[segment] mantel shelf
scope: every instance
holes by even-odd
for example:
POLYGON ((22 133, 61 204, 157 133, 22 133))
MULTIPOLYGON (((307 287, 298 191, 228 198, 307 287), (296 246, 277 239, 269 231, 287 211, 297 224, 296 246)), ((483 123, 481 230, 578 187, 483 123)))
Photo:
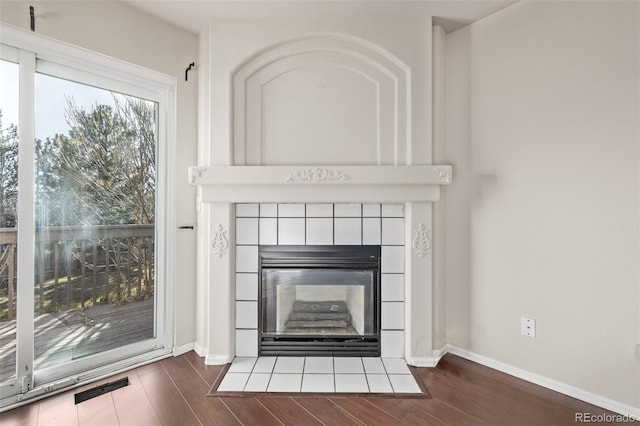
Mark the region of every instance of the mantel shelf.
POLYGON ((189 166, 189 183, 201 189, 201 201, 206 202, 397 202, 438 201, 441 186, 452 182, 452 168, 448 165, 421 165, 419 166, 205 166, 189 166))

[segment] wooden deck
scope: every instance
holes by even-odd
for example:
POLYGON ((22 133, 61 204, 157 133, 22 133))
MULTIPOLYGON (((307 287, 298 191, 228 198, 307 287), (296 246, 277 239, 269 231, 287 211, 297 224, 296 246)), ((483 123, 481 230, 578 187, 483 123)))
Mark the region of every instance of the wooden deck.
MULTIPOLYGON (((124 304, 120 306, 108 305, 99 305, 87 308, 84 312, 75 309, 57 313, 39 315, 35 319, 35 368, 43 368, 67 362, 79 358, 153 337, 154 323, 153 319, 154 311, 153 298, 142 301, 124 304)), ((3 381, 15 374, 15 339, 16 321, 0 322, 0 381, 3 381)))

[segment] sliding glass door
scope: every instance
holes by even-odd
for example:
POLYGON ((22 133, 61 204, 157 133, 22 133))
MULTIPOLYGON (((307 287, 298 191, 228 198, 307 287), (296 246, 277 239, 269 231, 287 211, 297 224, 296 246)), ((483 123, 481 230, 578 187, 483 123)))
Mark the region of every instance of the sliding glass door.
POLYGON ((17 307, 16 287, 17 279, 16 261, 17 257, 17 199, 18 130, 17 125, 19 99, 18 95, 19 79, 19 64, 5 60, 0 60, 0 389, 5 388, 16 380, 16 329, 17 307))
POLYGON ((84 357, 154 338, 154 253, 157 125, 157 103, 143 99, 37 72, 35 115, 35 226, 36 230, 34 296, 35 305, 34 342, 34 371, 65 364, 84 357))
POLYGON ((145 80, 134 74, 132 82, 120 75, 115 79, 105 71, 81 61, 75 66, 68 60, 40 59, 38 53, 0 44, 0 407, 96 377, 106 372, 168 353, 171 349, 170 325, 167 319, 166 268, 158 268, 156 260, 167 256, 165 228, 167 195, 158 189, 168 181, 158 173, 166 167, 166 142, 169 93, 166 88, 145 87, 145 80))

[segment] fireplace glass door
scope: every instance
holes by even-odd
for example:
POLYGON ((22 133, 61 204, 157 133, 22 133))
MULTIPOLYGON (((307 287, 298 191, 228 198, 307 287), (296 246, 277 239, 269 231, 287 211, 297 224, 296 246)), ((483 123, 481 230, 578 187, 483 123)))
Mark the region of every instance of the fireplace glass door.
POLYGON ((319 247, 303 246, 271 246, 261 248, 261 304, 260 315, 261 355, 328 355, 375 355, 379 350, 379 320, 380 316, 379 299, 379 246, 323 246, 319 247))

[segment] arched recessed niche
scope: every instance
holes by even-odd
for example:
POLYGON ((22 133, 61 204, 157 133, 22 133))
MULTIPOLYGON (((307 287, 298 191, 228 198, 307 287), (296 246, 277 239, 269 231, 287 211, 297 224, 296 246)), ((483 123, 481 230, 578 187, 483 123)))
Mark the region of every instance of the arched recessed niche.
POLYGON ((314 34, 278 43, 261 51, 238 67, 232 74, 233 128, 234 165, 332 164, 393 165, 406 164, 406 156, 410 149, 410 69, 392 54, 376 45, 354 37, 338 34, 314 34))

